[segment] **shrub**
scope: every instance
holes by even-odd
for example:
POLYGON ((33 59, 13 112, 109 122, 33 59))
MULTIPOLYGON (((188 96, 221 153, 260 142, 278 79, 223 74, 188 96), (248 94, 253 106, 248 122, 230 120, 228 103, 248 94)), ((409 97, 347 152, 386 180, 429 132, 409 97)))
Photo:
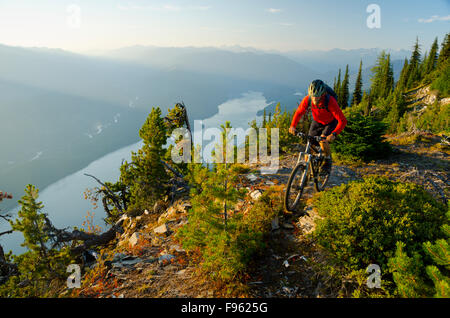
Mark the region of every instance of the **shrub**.
POLYGON ((432 243, 428 241, 423 244, 423 251, 422 255, 418 252, 414 252, 410 258, 405 251, 405 243, 401 242, 397 242, 397 248, 395 256, 389 260, 389 265, 390 269, 393 273, 393 278, 397 286, 396 293, 402 297, 427 297, 431 296, 443 298, 450 297, 450 222, 450 212, 447 212, 447 223, 442 226, 442 232, 446 238, 441 238, 432 243))
POLYGON ((386 125, 372 116, 363 116, 358 113, 351 113, 348 117, 348 122, 347 126, 337 139, 331 144, 334 151, 342 156, 352 156, 367 162, 368 161, 385 157, 391 153, 390 145, 384 140, 383 135, 386 130, 386 125))
MULTIPOLYGON (((325 218, 318 221, 314 235, 319 245, 330 254, 333 263, 344 273, 363 270, 370 264, 377 264, 381 267, 382 273, 386 275, 388 259, 394 256, 397 241, 407 242, 404 250, 411 254, 422 251, 422 243, 428 241, 433 241, 441 235, 439 228, 445 220, 445 206, 436 200, 420 186, 415 184, 392 181, 385 177, 369 176, 363 180, 351 182, 321 193, 315 200, 319 215, 325 218)), ((390 280, 388 273, 384 278, 390 280)))

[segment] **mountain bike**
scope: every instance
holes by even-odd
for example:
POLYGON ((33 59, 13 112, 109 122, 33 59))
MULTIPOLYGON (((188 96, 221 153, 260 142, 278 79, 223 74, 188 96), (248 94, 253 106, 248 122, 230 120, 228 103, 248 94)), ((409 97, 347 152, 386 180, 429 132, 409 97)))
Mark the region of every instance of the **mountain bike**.
POLYGON ((291 212, 295 212, 301 197, 304 191, 309 185, 312 180, 315 188, 317 192, 323 191, 328 181, 330 173, 323 174, 319 172, 325 158, 320 147, 315 146, 312 142, 315 141, 319 142, 327 138, 318 136, 309 136, 303 133, 299 132, 295 135, 307 139, 307 144, 304 152, 300 152, 298 158, 297 162, 290 176, 286 187, 285 198, 285 209, 291 212))

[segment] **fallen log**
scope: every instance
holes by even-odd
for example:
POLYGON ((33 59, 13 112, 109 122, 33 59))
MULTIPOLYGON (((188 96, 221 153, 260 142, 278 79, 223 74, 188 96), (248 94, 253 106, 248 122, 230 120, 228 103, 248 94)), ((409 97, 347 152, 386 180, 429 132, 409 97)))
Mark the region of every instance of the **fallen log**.
POLYGON ((83 243, 72 248, 71 251, 73 254, 78 255, 84 251, 94 246, 101 246, 105 245, 111 241, 116 237, 116 233, 122 233, 122 224, 125 218, 123 217, 118 220, 109 230, 101 234, 89 233, 77 230, 70 232, 65 229, 58 229, 54 227, 50 220, 45 216, 46 229, 44 229, 48 232, 51 239, 54 243, 52 247, 53 248, 64 243, 78 241, 83 241, 83 243))

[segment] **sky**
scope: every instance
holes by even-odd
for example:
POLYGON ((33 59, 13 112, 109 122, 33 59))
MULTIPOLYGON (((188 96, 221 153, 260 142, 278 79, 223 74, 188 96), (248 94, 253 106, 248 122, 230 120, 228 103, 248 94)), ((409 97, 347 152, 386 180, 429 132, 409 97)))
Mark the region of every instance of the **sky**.
POLYGON ((298 0, 90 0, 0 0, 0 44, 15 46, 57 48, 77 52, 105 51, 122 47, 137 45, 214 47, 231 46, 253 47, 259 49, 280 51, 372 48, 395 49, 411 49, 418 35, 420 44, 428 50, 436 35, 440 42, 444 35, 450 31, 450 0, 336 0, 308 1, 298 0), (371 4, 376 4, 376 10, 372 9, 371 4))

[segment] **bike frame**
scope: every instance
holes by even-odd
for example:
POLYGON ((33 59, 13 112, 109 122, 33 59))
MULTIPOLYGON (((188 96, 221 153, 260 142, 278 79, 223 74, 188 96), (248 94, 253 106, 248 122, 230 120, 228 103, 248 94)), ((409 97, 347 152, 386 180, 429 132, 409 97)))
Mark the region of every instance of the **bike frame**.
MULTIPOLYGON (((304 152, 300 152, 298 158, 296 165, 296 166, 299 165, 302 160, 302 158, 306 158, 305 162, 306 166, 302 176, 301 181, 302 186, 304 186, 307 178, 307 176, 310 170, 311 169, 314 182, 317 182, 317 177, 316 172, 313 168, 312 163, 312 159, 316 156, 310 153, 311 147, 313 147, 310 141, 308 140, 306 147, 304 152)), ((323 149, 319 148, 318 154, 319 158, 322 154, 322 150, 323 149)), ((296 202, 298 199, 297 197, 296 202)))

